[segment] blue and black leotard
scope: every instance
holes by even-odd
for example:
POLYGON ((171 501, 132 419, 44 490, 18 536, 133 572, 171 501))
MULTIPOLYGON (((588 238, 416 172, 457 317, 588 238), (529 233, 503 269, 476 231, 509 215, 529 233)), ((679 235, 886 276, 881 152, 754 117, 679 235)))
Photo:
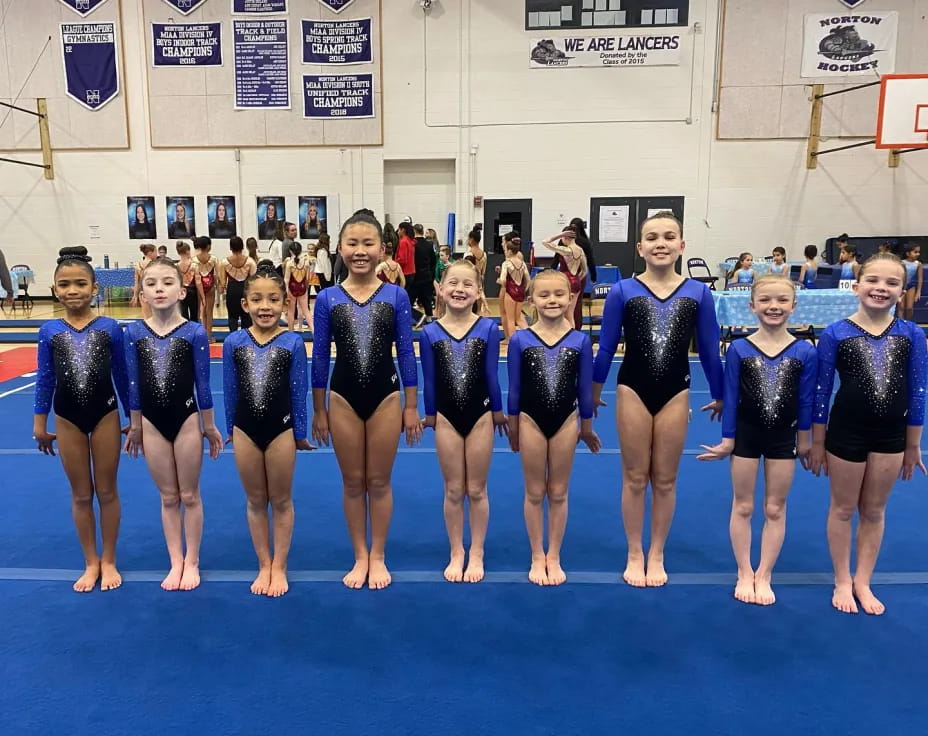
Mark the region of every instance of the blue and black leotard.
POLYGON ((412 339, 410 302, 406 292, 394 284, 382 283, 364 303, 356 301, 341 285, 324 289, 317 298, 314 319, 312 370, 312 388, 325 389, 329 381, 329 364, 332 340, 336 343, 337 352, 330 388, 347 402, 362 421, 368 420, 387 397, 400 388, 391 348, 395 341, 400 374, 403 387, 416 387, 418 382, 416 362, 412 339))
POLYGON ((38 360, 34 414, 48 414, 53 406, 55 415, 71 423, 86 434, 90 434, 108 413, 118 410, 117 394, 128 414, 128 396, 123 331, 116 321, 108 317, 99 316, 78 331, 61 318, 44 323, 39 331, 38 360))
POLYGON ((227 432, 230 437, 237 426, 260 450, 265 451, 279 435, 292 428, 295 440, 307 439, 307 357, 304 343, 299 333, 281 332, 264 344, 259 344, 248 329, 234 331, 223 343, 223 381, 227 432))
POLYGON ((687 278, 666 298, 660 299, 638 278, 632 277, 618 282, 611 290, 605 303, 599 350, 595 359, 593 380, 598 383, 605 382, 623 330, 625 334, 626 349, 618 377, 618 384, 627 386, 634 391, 651 414, 656 416, 670 400, 690 386, 688 348, 695 332, 700 359, 708 380, 711 396, 715 401, 723 398, 723 371, 719 351, 719 328, 711 294, 705 284, 687 278))
POLYGON ((129 379, 129 409, 139 411, 170 443, 175 440, 187 418, 198 411, 214 408, 210 388, 210 360, 209 343, 205 329, 199 323, 186 321, 165 335, 158 335, 144 320, 128 325, 126 332, 126 360, 129 379))
POLYGON ((462 437, 467 437, 479 419, 489 411, 502 411, 501 394, 498 379, 498 366, 500 339, 498 324, 487 318, 478 318, 464 336, 455 339, 438 321, 425 326, 419 339, 423 376, 424 403, 426 417, 442 414, 462 437))
POLYGON ((588 336, 576 330, 569 331, 553 345, 546 344, 532 329, 518 331, 511 336, 508 352, 508 371, 509 379, 508 412, 510 416, 518 416, 521 411, 529 416, 547 438, 551 440, 578 409, 581 419, 589 419, 593 416, 592 393, 592 346, 588 336))

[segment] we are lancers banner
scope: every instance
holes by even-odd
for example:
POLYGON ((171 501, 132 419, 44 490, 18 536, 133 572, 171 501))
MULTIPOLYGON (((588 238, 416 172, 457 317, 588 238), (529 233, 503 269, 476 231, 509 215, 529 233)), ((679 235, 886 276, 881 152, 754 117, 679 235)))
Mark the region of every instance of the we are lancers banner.
POLYGON ((651 35, 607 34, 588 36, 575 36, 563 38, 533 39, 530 43, 530 68, 637 66, 672 66, 681 64, 682 39, 680 34, 671 32, 651 35))
POLYGON ((804 33, 801 66, 801 78, 825 77, 870 76, 894 72, 898 29, 898 13, 893 11, 874 11, 869 13, 839 14, 808 14, 804 16, 804 33))

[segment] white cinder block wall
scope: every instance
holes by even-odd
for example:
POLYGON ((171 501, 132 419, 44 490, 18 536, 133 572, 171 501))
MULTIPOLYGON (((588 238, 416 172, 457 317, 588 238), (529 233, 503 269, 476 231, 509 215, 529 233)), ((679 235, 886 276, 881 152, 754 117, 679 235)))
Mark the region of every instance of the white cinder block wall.
MULTIPOLYGON (((47 183, 37 169, 0 164, 0 242, 9 262, 28 262, 36 268, 39 283, 49 283, 56 252, 62 244, 87 243, 90 225, 101 225, 102 240, 90 244, 98 262, 104 252, 123 263, 137 258, 136 245, 126 239, 125 195, 150 194, 157 197, 159 229, 163 233, 163 196, 196 194, 201 224, 205 226, 205 194, 240 194, 239 221, 254 222, 255 194, 285 194, 295 203, 297 194, 336 194, 342 216, 362 206, 385 212, 384 160, 454 159, 455 192, 441 185, 458 217, 458 238, 481 216, 472 196, 533 198, 535 239, 556 232, 558 214, 588 216, 592 196, 685 195, 686 237, 690 251, 712 263, 746 248, 761 254, 782 243, 795 258, 807 242, 818 243, 843 231, 860 235, 924 233, 928 228, 923 203, 928 200, 928 153, 909 154, 899 169, 888 169, 885 153, 863 148, 822 157, 818 170, 806 171, 804 140, 716 141, 713 99, 718 1, 692 0, 683 66, 676 68, 530 70, 521 0, 436 0, 427 20, 415 0, 383 0, 384 146, 364 148, 242 149, 238 163, 234 150, 151 150, 145 101, 143 32, 138 0, 123 0, 125 79, 131 146, 130 151, 56 153, 56 180, 47 183)), ((426 221, 443 206, 432 200, 412 216, 444 235, 446 223, 426 221)), ((410 174, 390 163, 401 181, 410 174)), ((35 162, 36 154, 11 154, 35 162)))

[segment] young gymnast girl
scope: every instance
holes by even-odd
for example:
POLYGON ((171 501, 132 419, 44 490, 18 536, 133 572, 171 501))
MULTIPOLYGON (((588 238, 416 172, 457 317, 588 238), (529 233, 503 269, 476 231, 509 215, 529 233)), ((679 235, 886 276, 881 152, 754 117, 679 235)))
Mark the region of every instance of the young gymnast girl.
POLYGON ((581 296, 587 271, 585 255, 582 248, 576 243, 576 233, 575 226, 569 225, 564 231, 545 241, 544 245, 557 253, 560 269, 566 276, 570 285, 571 295, 570 308, 568 314, 568 322, 577 329, 582 328, 582 323, 576 323, 574 319, 577 312, 576 305, 581 296))
POLYGON ((924 473, 920 444, 925 408, 927 365, 925 334, 913 323, 893 317, 892 311, 902 295, 907 273, 897 256, 882 253, 872 256, 861 267, 854 289, 860 303, 853 316, 829 326, 821 335, 818 346, 819 366, 813 420, 813 447, 809 463, 815 476, 823 470, 830 477, 831 499, 826 528, 836 581, 831 605, 844 613, 858 613, 857 600, 867 614, 881 615, 886 608, 869 587, 883 537, 885 507, 896 478, 911 480, 916 466, 924 473), (853 578, 850 569, 852 518, 858 512, 857 563, 853 578), (835 372, 840 376, 840 385, 829 412, 835 372))
POLYGON ((506 251, 506 258, 499 268, 499 276, 497 283, 503 287, 500 297, 500 306, 505 340, 508 341, 516 330, 528 327, 522 308, 525 300, 527 287, 530 281, 528 269, 525 264, 521 249, 521 240, 518 234, 508 233, 503 239, 506 251))
POLYGON ((818 266, 816 259, 818 252, 817 246, 809 244, 805 247, 804 254, 806 261, 801 267, 798 277, 798 281, 803 288, 810 289, 815 288, 818 266))
POLYGON ((161 497, 161 517, 171 569, 160 585, 166 590, 192 590, 200 584, 199 552, 203 526, 203 510, 199 487, 204 435, 209 442, 210 457, 217 458, 222 447, 222 437, 215 424, 210 383, 210 352, 205 330, 200 324, 185 319, 180 315, 179 304, 183 297, 182 275, 174 262, 160 258, 147 265, 142 274, 142 298, 152 308, 152 316, 146 320, 131 323, 126 330, 126 360, 129 383, 129 405, 131 420, 125 447, 131 458, 143 454, 161 497))
POLYGON ((508 352, 509 393, 508 398, 510 447, 520 453, 525 482, 524 516, 531 549, 530 581, 539 585, 560 585, 568 579, 560 563, 560 551, 566 527, 568 486, 577 442, 582 439, 594 454, 600 450, 600 441, 592 427, 592 345, 588 336, 568 326, 567 319, 571 303, 570 281, 564 272, 547 269, 532 280, 530 295, 537 317, 532 326, 513 335, 508 352), (548 550, 544 551, 544 499, 548 498, 548 550))
POLYGON ((288 591, 287 562, 294 524, 292 489, 296 450, 314 450, 307 438, 307 358, 302 335, 280 328, 279 321, 284 308, 286 289, 272 262, 262 261, 255 276, 248 279, 245 288, 245 307, 252 319, 252 327, 232 333, 223 343, 223 377, 227 435, 234 448, 236 465, 247 497, 247 520, 259 566, 258 574, 251 587, 252 594, 279 597, 288 591), (268 506, 273 510, 272 536, 268 506))
POLYGON ((251 320, 243 306, 244 288, 246 280, 255 274, 257 266, 256 262, 246 254, 243 240, 237 236, 231 236, 229 246, 231 253, 220 265, 219 275, 221 288, 225 293, 229 331, 233 332, 239 329, 246 329, 251 326, 251 320))
POLYGON ((343 581, 348 588, 361 588, 366 581, 371 589, 382 589, 392 580, 385 563, 385 547, 392 511, 391 474, 401 428, 409 445, 417 443, 422 433, 417 408, 417 371, 411 331, 411 309, 407 293, 393 284, 381 283, 374 272, 383 251, 383 232, 380 223, 371 215, 359 211, 345 222, 339 235, 339 252, 350 273, 343 283, 322 291, 316 302, 312 364, 313 407, 313 439, 328 445, 330 435, 343 480, 343 504, 356 562, 343 581), (337 351, 327 406, 326 402, 331 341, 335 340, 337 351), (395 342, 406 406, 401 410, 398 378, 392 352, 395 342), (370 513, 371 543, 368 549, 367 534, 368 508, 370 513))
POLYGON ((195 277, 201 288, 200 313, 200 320, 206 331, 208 338, 212 343, 213 313, 216 295, 219 264, 218 259, 211 255, 211 239, 206 236, 199 236, 195 242, 197 252, 194 261, 195 277))
POLYGON ((39 331, 38 362, 35 395, 33 435, 42 454, 55 455, 54 443, 57 438, 62 464, 72 490, 72 514, 85 560, 85 571, 72 586, 76 592, 90 592, 99 579, 103 591, 118 587, 123 581, 116 567, 116 545, 120 521, 120 504, 117 488, 117 470, 122 442, 116 394, 127 407, 127 387, 122 329, 112 318, 93 315, 91 307, 98 288, 85 247, 62 248, 54 276, 54 294, 65 309, 65 317, 44 322, 39 331), (93 500, 95 495, 99 504, 103 547, 102 556, 98 553, 93 500), (48 415, 53 407, 55 415, 55 434, 48 432, 48 415))
POLYGON ((622 451, 622 516, 628 543, 628 562, 622 578, 635 587, 665 585, 664 548, 675 508, 675 486, 688 423, 690 378, 688 348, 695 331, 700 359, 709 383, 712 401, 702 407, 714 419, 722 414, 723 374, 719 350, 719 329, 710 292, 703 283, 679 276, 673 268, 685 247, 681 225, 672 213, 664 210, 643 221, 637 251, 645 263, 645 271, 638 276, 620 281, 611 289, 604 308, 600 345, 594 366, 594 407, 604 406, 600 398, 621 334, 625 331, 626 347, 617 382, 616 415, 622 451), (646 566, 642 542, 646 489, 650 479, 653 496, 650 548, 646 566))
POLYGON ((185 319, 195 322, 199 322, 199 305, 203 300, 202 285, 196 277, 196 269, 190 254, 191 248, 189 244, 184 241, 176 241, 176 251, 179 256, 178 267, 182 276, 182 284, 185 294, 180 304, 180 312, 185 319))
POLYGON ((156 247, 151 244, 145 243, 140 245, 139 249, 143 256, 142 260, 135 265, 134 274, 134 283, 133 294, 130 301, 130 306, 137 307, 141 306, 142 317, 147 319, 150 315, 150 310, 149 305, 140 301, 141 287, 141 274, 144 269, 156 256, 156 247))
POLYGON ((789 276, 789 264, 786 263, 786 250, 781 246, 775 246, 772 251, 772 261, 769 270, 770 274, 780 276, 789 276))
POLYGON ((857 250, 855 246, 846 243, 841 249, 839 253, 839 262, 841 266, 840 277, 841 280, 856 280, 860 267, 857 261, 857 250))
POLYGON ((910 243, 904 247, 904 256, 903 265, 906 270, 906 278, 905 289, 900 306, 903 319, 912 320, 914 312, 914 305, 921 297, 922 292, 924 267, 920 260, 920 246, 916 243, 910 243))
POLYGON ((284 272, 284 279, 289 295, 287 314, 288 330, 302 332, 304 321, 307 326, 312 325, 308 299, 309 280, 311 271, 308 254, 303 254, 301 243, 294 242, 289 245, 289 256, 285 259, 284 272))
POLYGON ((385 243, 384 250, 384 259, 376 266, 376 274, 379 280, 383 282, 397 285, 405 290, 406 280, 401 267, 393 258, 395 247, 389 243, 385 243))
POLYGON ((729 283, 743 288, 748 287, 755 281, 756 274, 752 267, 753 263, 753 257, 751 253, 743 251, 740 255, 735 268, 729 278, 729 283))
POLYGON ((445 270, 440 286, 445 312, 440 319, 425 326, 419 339, 423 376, 425 415, 422 426, 434 428, 437 455, 445 483, 444 516, 451 549, 449 563, 444 572, 445 579, 452 582, 478 582, 484 578, 484 545, 489 515, 486 485, 493 448, 494 425, 502 436, 508 428, 502 405, 498 380, 499 330, 495 321, 474 314, 473 307, 479 297, 478 273, 468 261, 456 261, 445 270), (463 540, 465 496, 468 500, 471 532, 471 545, 466 571, 463 540))
POLYGON ((749 307, 759 320, 759 330, 750 337, 734 340, 726 354, 721 444, 705 446, 699 460, 717 460, 730 456, 733 499, 730 521, 730 537, 739 573, 733 597, 743 602, 769 605, 776 602, 771 583, 772 571, 784 541, 786 501, 793 479, 796 456, 806 468, 811 445, 810 431, 817 370, 816 350, 809 343, 794 339, 787 330, 788 321, 796 305, 795 286, 788 280, 776 275, 765 275, 753 283, 749 307), (751 519, 753 512, 757 472, 761 456, 764 460, 765 488, 765 522, 762 536, 760 561, 756 571, 751 563, 751 519))

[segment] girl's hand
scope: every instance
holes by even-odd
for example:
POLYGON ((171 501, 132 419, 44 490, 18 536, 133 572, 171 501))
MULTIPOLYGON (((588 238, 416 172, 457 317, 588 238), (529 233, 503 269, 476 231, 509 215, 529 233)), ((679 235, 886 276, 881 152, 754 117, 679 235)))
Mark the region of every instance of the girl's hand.
POLYGON ((492 412, 492 420, 496 431, 500 437, 508 436, 509 432, 509 424, 508 419, 502 411, 492 412))
POLYGON ((56 434, 52 434, 44 430, 34 432, 33 438, 37 441, 37 449, 44 454, 54 456, 56 455, 53 444, 56 439, 56 434))
POLYGON ((734 448, 734 438, 723 438, 720 443, 714 446, 700 445, 706 452, 697 456, 697 459, 703 461, 722 460, 730 455, 734 448))
POLYGON ((295 443, 296 445, 296 449, 299 450, 311 451, 317 449, 317 447, 311 444, 308 438, 304 438, 302 439, 297 439, 295 443))
POLYGON ((811 470, 811 459, 812 443, 799 440, 797 443, 797 457, 800 461, 801 467, 807 470, 811 470))
POLYGON ((722 405, 722 400, 713 400, 713 401, 701 407, 701 411, 710 411, 710 422, 716 420, 721 421, 723 404, 722 405))
POLYGON ((927 474, 926 469, 921 457, 921 448, 917 445, 912 446, 907 446, 904 452, 903 463, 899 477, 903 480, 908 481, 913 479, 915 467, 918 467, 923 474, 927 474))
POLYGON ((421 421, 421 428, 424 433, 425 428, 430 428, 434 430, 436 425, 436 416, 425 416, 421 421))
POLYGON ((221 434, 216 426, 212 424, 212 426, 204 428, 203 435, 208 442, 209 448, 209 455, 211 459, 217 459, 222 449, 223 443, 221 434))
POLYGON ((327 410, 314 412, 312 423, 312 439, 316 442, 325 446, 329 446, 329 427, 327 410))
POLYGON ((124 447, 127 454, 134 459, 144 455, 144 451, 142 441, 142 430, 141 426, 130 426, 126 434, 127 438, 124 447))
POLYGON ((509 426, 508 437, 511 450, 516 453, 520 452, 519 443, 519 416, 509 416, 508 419, 509 426))
POLYGON ((403 429, 405 432, 407 446, 413 446, 419 443, 422 435, 422 424, 420 421, 417 407, 413 407, 404 408, 402 416, 403 429))
POLYGON ((595 397, 593 404, 593 413, 594 417, 598 417, 598 409, 601 407, 606 407, 607 403, 600 398, 602 397, 595 397))
POLYGON ((822 471, 827 478, 828 475, 827 460, 825 448, 823 443, 813 442, 808 459, 808 468, 814 476, 818 477, 822 471))
POLYGON ((582 440, 592 452, 592 453, 597 454, 601 448, 601 441, 597 434, 593 431, 585 432, 581 430, 578 437, 578 442, 582 440))

